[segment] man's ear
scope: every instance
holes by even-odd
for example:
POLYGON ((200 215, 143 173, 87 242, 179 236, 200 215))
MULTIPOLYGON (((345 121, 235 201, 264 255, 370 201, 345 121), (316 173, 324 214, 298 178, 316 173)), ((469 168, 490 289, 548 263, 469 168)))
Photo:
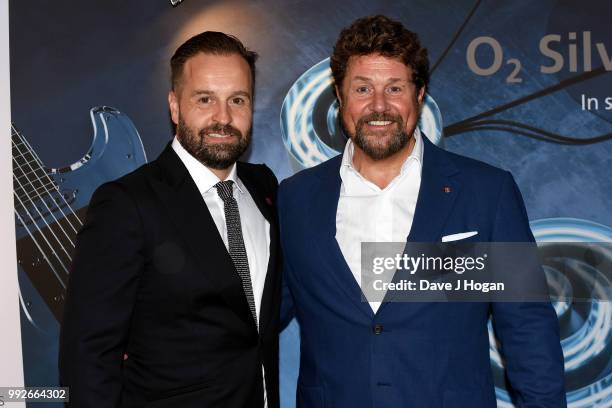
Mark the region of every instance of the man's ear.
POLYGON ((425 86, 424 86, 420 88, 418 92, 417 98, 419 105, 422 105, 424 101, 425 95, 425 86))
POLYGON ((175 125, 178 125, 179 117, 179 104, 178 100, 179 96, 176 94, 174 90, 173 90, 169 92, 168 97, 168 102, 172 120, 175 125))
POLYGON ((343 102, 342 100, 342 96, 340 90, 337 85, 334 86, 336 95, 338 101, 339 107, 342 107, 343 102))

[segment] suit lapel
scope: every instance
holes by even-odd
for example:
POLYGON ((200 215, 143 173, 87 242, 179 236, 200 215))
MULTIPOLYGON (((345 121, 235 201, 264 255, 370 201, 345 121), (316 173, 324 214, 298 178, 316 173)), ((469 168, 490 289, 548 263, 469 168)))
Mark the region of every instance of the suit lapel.
POLYGON ((272 199, 273 197, 266 195, 265 189, 258 181, 257 175, 247 169, 244 163, 238 162, 237 165, 237 175, 246 187, 261 213, 267 221, 271 223, 276 221, 274 216, 272 199))
POLYGON ((274 208, 273 197, 267 194, 265 189, 258 181, 256 174, 247 170, 242 163, 237 163, 237 175, 246 187, 261 213, 269 223, 270 227, 270 240, 268 266, 265 280, 260 309, 259 324, 260 333, 264 333, 266 328, 272 317, 271 313, 274 308, 276 301, 277 285, 280 285, 279 279, 280 277, 279 265, 277 265, 277 261, 279 246, 279 239, 278 222, 274 208))
POLYGON ((457 177, 453 177, 459 172, 455 165, 448 157, 448 153, 435 146, 423 134, 424 147, 421 183, 412 226, 407 241, 416 242, 435 242, 439 241, 441 231, 452 209, 457 196, 461 189, 461 184, 457 177))
POLYGON ((233 309, 240 317, 256 329, 240 279, 212 217, 195 183, 173 149, 168 145, 157 161, 162 171, 162 179, 151 179, 151 186, 168 211, 170 217, 175 224, 187 247, 202 269, 204 278, 209 279, 222 295, 229 307, 233 309))
POLYGON ((365 316, 372 318, 374 314, 361 289, 344 258, 335 236, 336 232, 336 215, 340 193, 341 183, 339 172, 341 161, 341 155, 329 161, 325 172, 320 178, 320 184, 313 198, 313 205, 309 215, 309 219, 316 236, 313 240, 321 255, 320 259, 327 262, 332 276, 336 280, 337 285, 344 293, 365 316))
MULTIPOLYGON (((450 214, 461 188, 461 184, 456 175, 460 172, 449 158, 448 153, 432 144, 424 134, 422 138, 424 143, 423 162, 421 181, 413 222, 407 240, 409 242, 425 243, 436 242, 440 241, 440 234, 450 214)), ((385 299, 378 311, 379 314, 389 303, 393 303, 391 293, 387 292, 385 299)))

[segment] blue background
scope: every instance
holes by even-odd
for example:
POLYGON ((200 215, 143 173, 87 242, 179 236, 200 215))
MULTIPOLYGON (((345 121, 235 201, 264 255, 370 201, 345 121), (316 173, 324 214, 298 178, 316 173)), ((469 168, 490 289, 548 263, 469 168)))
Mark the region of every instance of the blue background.
MULTIPOLYGON (((444 127, 458 132, 444 139, 445 148, 512 171, 519 185, 531 220, 572 217, 612 227, 610 170, 612 163, 612 141, 578 145, 581 140, 612 133, 612 111, 585 112, 581 109, 580 96, 612 97, 612 78, 608 71, 486 117, 516 122, 575 139, 570 145, 522 136, 514 125, 504 131, 474 130, 456 124, 479 114, 554 86, 583 72, 570 73, 567 66, 568 32, 592 31, 592 42, 603 42, 612 57, 612 4, 608 1, 476 1, 472 0, 404 1, 270 1, 214 1, 186 0, 174 9, 167 1, 60 1, 10 2, 10 34, 12 119, 49 167, 63 167, 80 159, 91 144, 92 130, 88 112, 92 106, 110 105, 129 115, 138 130, 149 160, 156 157, 173 135, 166 102, 169 85, 169 59, 177 45, 193 34, 209 29, 235 34, 259 54, 253 143, 244 160, 267 163, 281 180, 294 173, 296 166, 283 144, 280 123, 281 104, 293 84, 305 71, 328 56, 340 30, 360 16, 382 13, 400 21, 419 34, 430 55, 433 71, 429 93, 439 105, 444 127), (492 36, 502 45, 504 65, 496 74, 485 77, 471 72, 466 62, 466 48, 478 36, 492 36), (541 74, 539 65, 551 63, 538 49, 539 39, 548 34, 560 34, 564 40, 552 46, 565 56, 566 64, 558 74, 541 74), (521 60, 520 84, 507 84, 506 79, 513 67, 504 63, 510 58, 521 60)), ((44 334, 24 324, 22 330, 27 385, 46 385, 56 382, 57 327, 51 322, 44 334)), ((298 357, 298 330, 295 322, 283 333, 281 362, 283 406, 293 406, 298 357)), ((587 384, 610 374, 610 366, 581 374, 587 384)), ((483 68, 492 62, 491 50, 481 46, 476 59, 483 68)), ((597 51, 593 45, 593 68, 601 66, 597 51)), ((578 41, 578 56, 583 51, 578 41)))

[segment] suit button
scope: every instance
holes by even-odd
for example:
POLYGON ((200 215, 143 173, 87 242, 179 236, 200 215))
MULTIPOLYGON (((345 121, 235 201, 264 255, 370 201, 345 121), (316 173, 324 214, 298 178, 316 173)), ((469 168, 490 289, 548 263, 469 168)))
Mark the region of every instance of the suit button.
POLYGON ((378 324, 374 326, 373 331, 375 335, 380 335, 383 331, 383 326, 379 324, 378 324))

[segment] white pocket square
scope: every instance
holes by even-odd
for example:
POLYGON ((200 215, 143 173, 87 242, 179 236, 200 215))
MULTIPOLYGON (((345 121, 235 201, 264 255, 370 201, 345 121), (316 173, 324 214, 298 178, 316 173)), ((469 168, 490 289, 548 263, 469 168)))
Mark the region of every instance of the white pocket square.
POLYGON ((441 241, 444 242, 448 242, 460 240, 474 236, 478 234, 478 231, 468 231, 470 232, 465 232, 447 235, 442 237, 441 241))

